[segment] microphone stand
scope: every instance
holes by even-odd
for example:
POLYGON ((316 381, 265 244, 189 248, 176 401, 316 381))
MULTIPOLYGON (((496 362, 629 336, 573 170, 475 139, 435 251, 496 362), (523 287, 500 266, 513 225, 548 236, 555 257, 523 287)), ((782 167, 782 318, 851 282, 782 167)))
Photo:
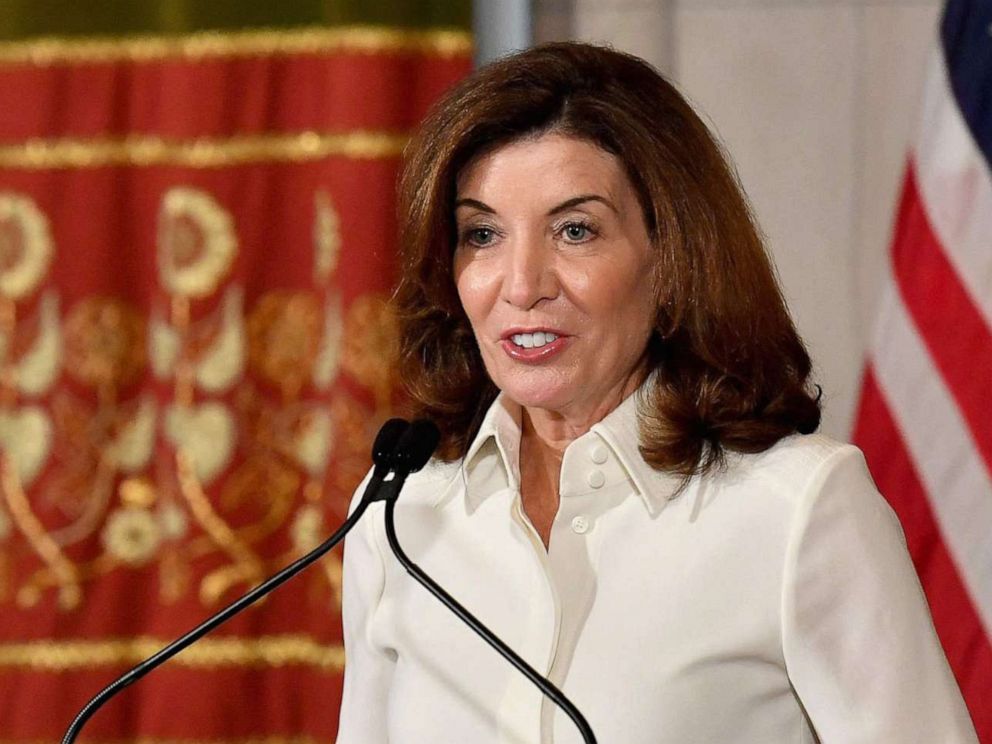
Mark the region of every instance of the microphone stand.
POLYGON ((372 455, 375 467, 361 499, 353 512, 335 532, 315 549, 292 563, 232 603, 127 672, 102 690, 85 705, 71 722, 62 740, 62 744, 73 744, 83 726, 95 712, 120 691, 132 684, 225 622, 275 589, 323 556, 339 543, 361 518, 371 503, 380 498, 379 492, 389 474, 387 461, 409 424, 403 419, 391 419, 382 426, 373 444, 372 455))
POLYGON ((596 744, 596 739, 589 724, 575 705, 553 684, 538 672, 441 587, 406 555, 399 543, 395 529, 395 504, 408 475, 424 466, 438 444, 440 434, 436 426, 428 420, 422 419, 411 423, 389 454, 383 458, 383 466, 390 470, 375 498, 385 501, 385 528, 388 542, 393 553, 408 573, 528 679, 569 716, 580 732, 586 744, 596 744))
POLYGON ((439 435, 433 424, 424 420, 409 423, 401 419, 391 419, 380 429, 373 447, 372 456, 375 466, 372 476, 355 510, 330 537, 309 553, 289 565, 226 607, 130 670, 104 688, 83 707, 70 724, 62 740, 62 744, 73 744, 88 719, 112 697, 296 575, 335 547, 359 521, 371 503, 380 500, 385 501, 385 525, 389 545, 401 564, 412 576, 525 676, 568 715, 579 729, 586 744, 596 744, 596 739, 588 723, 578 710, 557 687, 543 677, 410 560, 400 546, 395 532, 394 515, 395 503, 408 475, 423 467, 436 447, 439 435))
POLYGON ((62 740, 62 744, 73 744, 83 726, 94 713, 122 689, 132 684, 247 607, 266 595, 305 568, 323 556, 340 542, 364 514, 372 499, 363 498, 354 511, 335 533, 315 549, 283 569, 229 605, 127 672, 102 690, 83 707, 70 724, 62 740))
POLYGON ((519 671, 570 717, 579 730, 586 744, 596 744, 596 739, 590 726, 578 708, 553 684, 538 672, 441 587, 406 555, 399 543, 395 530, 394 511, 397 496, 406 476, 399 479, 399 487, 384 490, 386 494, 380 493, 380 498, 386 501, 385 512, 385 525, 388 542, 392 551, 408 573, 519 671))

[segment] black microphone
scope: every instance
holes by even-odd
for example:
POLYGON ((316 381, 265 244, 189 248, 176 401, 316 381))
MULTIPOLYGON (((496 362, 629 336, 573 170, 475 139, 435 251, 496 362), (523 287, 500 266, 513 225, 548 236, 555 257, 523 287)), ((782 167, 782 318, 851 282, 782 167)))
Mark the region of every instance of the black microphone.
POLYGON ((393 479, 387 476, 377 498, 385 501, 385 529, 391 550, 408 573, 536 686, 572 719, 579 730, 586 744, 596 744, 596 738, 585 717, 560 689, 538 672, 441 587, 406 555, 399 543, 395 530, 394 509, 400 491, 408 475, 422 468, 436 448, 440 435, 434 423, 424 419, 414 421, 399 439, 389 459, 393 479))
POLYGON ((383 487, 379 490, 373 500, 384 500, 388 502, 395 499, 409 475, 422 469, 430 459, 440 439, 439 430, 433 422, 425 419, 419 419, 408 425, 385 460, 385 466, 390 472, 384 478, 383 487))
POLYGON ((440 440, 440 433, 437 426, 432 421, 425 419, 417 419, 412 422, 398 440, 390 455, 390 462, 395 469, 410 473, 418 471, 425 466, 433 454, 440 440))
POLYGON ((361 499, 352 513, 335 533, 320 545, 191 630, 130 670, 102 690, 83 707, 70 724, 62 740, 62 744, 73 744, 83 726, 94 713, 119 692, 136 681, 284 583, 327 553, 354 527, 377 495, 385 480, 393 470, 392 454, 410 426, 406 420, 393 418, 380 428, 372 448, 372 456, 375 467, 361 499))
MULTIPOLYGON (((387 474, 392 462, 391 458, 395 449, 410 426, 409 422, 401 418, 393 418, 385 422, 378 432, 372 447, 372 459, 374 464, 373 479, 377 478, 382 479, 387 474)), ((366 488, 366 495, 370 488, 366 488)))

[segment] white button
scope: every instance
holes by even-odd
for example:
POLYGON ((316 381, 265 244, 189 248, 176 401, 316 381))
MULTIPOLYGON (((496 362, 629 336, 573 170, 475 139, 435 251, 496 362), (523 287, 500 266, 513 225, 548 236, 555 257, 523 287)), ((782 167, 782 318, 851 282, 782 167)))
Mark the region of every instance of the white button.
POLYGON ((603 464, 607 462, 608 454, 606 447, 601 444, 596 444, 591 452, 591 458, 594 463, 599 464, 603 464))
POLYGON ((571 529, 577 534, 584 534, 589 528, 589 523, 586 517, 582 516, 575 516, 571 522, 571 529))
POLYGON ((599 488, 603 486, 605 482, 605 476, 603 472, 599 470, 591 470, 587 476, 587 483, 593 488, 599 488))

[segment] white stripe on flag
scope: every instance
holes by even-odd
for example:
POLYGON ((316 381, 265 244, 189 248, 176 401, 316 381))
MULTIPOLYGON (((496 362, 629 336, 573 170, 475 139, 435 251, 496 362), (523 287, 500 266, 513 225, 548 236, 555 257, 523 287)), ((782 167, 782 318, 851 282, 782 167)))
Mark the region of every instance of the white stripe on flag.
POLYGON ((925 90, 922 127, 917 138, 914 155, 921 198, 933 230, 962 283, 979 309, 988 327, 992 330, 992 173, 961 115, 950 89, 944 57, 938 48, 929 61, 925 90))
POLYGON ((879 384, 890 404, 905 445, 917 468, 944 541, 971 596, 986 633, 992 637, 992 542, 989 538, 989 527, 992 523, 992 482, 967 427, 916 331, 890 276, 887 281, 872 353, 872 361, 879 384))

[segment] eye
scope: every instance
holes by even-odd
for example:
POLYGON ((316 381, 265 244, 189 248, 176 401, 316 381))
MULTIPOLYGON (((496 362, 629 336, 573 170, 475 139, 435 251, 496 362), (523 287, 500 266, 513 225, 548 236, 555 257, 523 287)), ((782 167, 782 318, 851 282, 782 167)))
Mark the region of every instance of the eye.
POLYGON ((496 230, 490 227, 484 226, 469 228, 462 232, 461 243, 477 247, 484 247, 493 242, 497 235, 496 230))
POLYGON ((574 221, 566 223, 562 226, 559 232, 562 238, 568 242, 577 243, 585 242, 595 237, 595 233, 592 227, 587 223, 574 221))

